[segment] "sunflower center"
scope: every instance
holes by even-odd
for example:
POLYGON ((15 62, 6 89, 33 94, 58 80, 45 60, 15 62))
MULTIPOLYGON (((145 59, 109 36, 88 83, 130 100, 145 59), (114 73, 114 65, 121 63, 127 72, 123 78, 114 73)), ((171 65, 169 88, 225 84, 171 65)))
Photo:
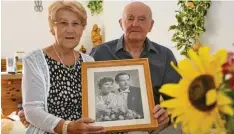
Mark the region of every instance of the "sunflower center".
POLYGON ((215 85, 213 77, 209 75, 202 75, 196 78, 192 81, 190 86, 189 87, 189 99, 192 105, 199 110, 203 111, 207 111, 211 110, 215 107, 216 103, 215 101, 215 103, 208 106, 206 104, 206 93, 210 90, 215 88, 215 85))

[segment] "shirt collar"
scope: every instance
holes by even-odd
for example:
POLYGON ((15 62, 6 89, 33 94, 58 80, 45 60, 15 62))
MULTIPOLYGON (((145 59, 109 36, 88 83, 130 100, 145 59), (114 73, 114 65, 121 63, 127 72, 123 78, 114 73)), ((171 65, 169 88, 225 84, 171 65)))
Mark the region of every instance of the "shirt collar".
POLYGON ((148 52, 151 50, 155 51, 156 53, 160 53, 159 52, 153 44, 148 38, 146 38, 145 43, 145 50, 148 52))
POLYGON ((120 89, 120 93, 126 93, 130 92, 129 88, 125 90, 124 91, 120 89))
POLYGON ((118 41, 116 47, 116 52, 120 50, 121 49, 123 49, 124 36, 122 35, 120 39, 118 41))
MULTIPOLYGON (((145 43, 145 47, 143 51, 145 51, 150 52, 148 51, 152 50, 158 53, 159 52, 154 46, 150 40, 146 37, 145 43)), ((120 39, 118 41, 116 47, 116 52, 117 52, 122 49, 124 49, 123 45, 124 41, 124 35, 122 35, 120 39)))

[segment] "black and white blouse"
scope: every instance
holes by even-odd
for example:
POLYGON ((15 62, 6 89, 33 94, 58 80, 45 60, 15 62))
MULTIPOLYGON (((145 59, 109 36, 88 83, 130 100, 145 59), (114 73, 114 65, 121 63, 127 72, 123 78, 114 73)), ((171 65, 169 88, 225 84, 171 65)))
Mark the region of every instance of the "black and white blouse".
POLYGON ((82 112, 81 101, 82 97, 81 78, 81 63, 82 61, 81 54, 79 60, 76 64, 74 69, 70 70, 64 67, 62 63, 58 62, 47 55, 45 53, 45 58, 49 68, 50 84, 50 88, 48 98, 47 97, 48 112, 52 114, 65 120, 76 120, 80 118, 81 118, 82 112))

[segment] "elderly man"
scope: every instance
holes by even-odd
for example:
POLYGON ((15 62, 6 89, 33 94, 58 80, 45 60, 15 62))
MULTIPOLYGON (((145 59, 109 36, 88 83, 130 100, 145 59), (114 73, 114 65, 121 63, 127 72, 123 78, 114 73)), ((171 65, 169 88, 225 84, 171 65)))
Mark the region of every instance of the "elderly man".
MULTIPOLYGON (((147 37, 147 35, 151 30, 155 21, 152 18, 152 14, 151 10, 148 6, 141 2, 132 2, 125 7, 121 19, 118 21, 124 33, 122 37, 118 39, 110 41, 98 46, 93 49, 90 55, 97 61, 112 60, 128 59, 143 58, 148 58, 149 62, 151 77, 152 84, 154 95, 156 105, 153 112, 155 118, 158 122, 160 127, 166 127, 169 123, 169 116, 166 110, 160 107, 159 93, 158 90, 163 84, 170 83, 176 83, 179 81, 180 77, 173 69, 170 65, 171 60, 176 64, 176 60, 171 50, 165 47, 151 41, 147 37)), ((164 99, 169 99, 168 97, 162 94, 164 99)))

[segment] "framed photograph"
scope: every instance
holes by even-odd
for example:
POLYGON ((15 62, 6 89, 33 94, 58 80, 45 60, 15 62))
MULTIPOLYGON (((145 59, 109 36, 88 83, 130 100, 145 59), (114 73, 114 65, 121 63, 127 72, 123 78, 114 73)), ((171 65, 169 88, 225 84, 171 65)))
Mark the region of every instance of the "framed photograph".
POLYGON ((153 114, 152 112, 155 105, 154 102, 153 92, 151 83, 150 72, 148 61, 148 59, 145 58, 141 59, 117 60, 106 61, 86 62, 82 63, 82 111, 83 117, 87 117, 95 120, 96 122, 91 125, 104 126, 108 132, 140 131, 156 129, 158 126, 157 121, 153 118, 153 114))

